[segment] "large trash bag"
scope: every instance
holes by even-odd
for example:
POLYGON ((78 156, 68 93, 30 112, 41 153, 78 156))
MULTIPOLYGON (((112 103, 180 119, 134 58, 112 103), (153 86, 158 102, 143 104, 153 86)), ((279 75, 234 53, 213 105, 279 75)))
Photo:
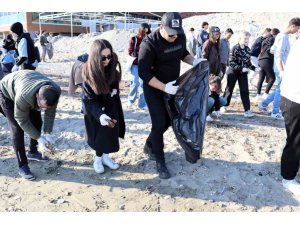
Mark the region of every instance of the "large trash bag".
POLYGON ((177 79, 176 84, 180 86, 177 93, 175 96, 169 95, 165 95, 165 100, 168 112, 172 120, 172 127, 176 137, 180 145, 185 151, 186 160, 191 163, 196 163, 202 154, 203 141, 205 129, 207 109, 208 93, 209 84, 208 86, 209 65, 206 60, 189 70, 177 79))

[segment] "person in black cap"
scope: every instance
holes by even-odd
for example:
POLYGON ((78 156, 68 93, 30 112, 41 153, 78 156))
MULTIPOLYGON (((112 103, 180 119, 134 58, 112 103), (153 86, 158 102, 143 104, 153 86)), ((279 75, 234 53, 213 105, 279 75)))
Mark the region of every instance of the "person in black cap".
POLYGON ((219 51, 220 53, 220 30, 218 27, 214 26, 213 25, 210 29, 209 38, 206 42, 204 42, 202 50, 202 57, 208 60, 209 61, 209 65, 210 73, 214 74, 221 77, 220 74, 221 67, 220 58, 219 51))
POLYGON ((17 50, 16 52, 18 56, 18 59, 16 65, 12 68, 12 72, 17 71, 21 68, 24 69, 35 70, 38 64, 37 59, 35 55, 35 49, 33 41, 31 38, 29 33, 24 33, 23 29, 23 25, 19 22, 15 22, 17 23, 12 24, 10 28, 12 32, 14 37, 16 37, 17 41, 17 50))
POLYGON ((171 120, 167 112, 164 100, 164 93, 175 95, 179 86, 174 85, 180 73, 180 66, 181 60, 191 65, 195 65, 202 60, 196 59, 186 50, 186 38, 182 26, 182 19, 179 13, 173 12, 163 14, 160 28, 150 34, 142 41, 139 53, 138 62, 138 72, 143 81, 144 93, 145 98, 149 111, 152 123, 152 129, 144 147, 144 152, 149 154, 151 159, 156 159, 156 168, 160 178, 165 179, 170 178, 170 174, 165 164, 163 135, 170 125, 171 120))

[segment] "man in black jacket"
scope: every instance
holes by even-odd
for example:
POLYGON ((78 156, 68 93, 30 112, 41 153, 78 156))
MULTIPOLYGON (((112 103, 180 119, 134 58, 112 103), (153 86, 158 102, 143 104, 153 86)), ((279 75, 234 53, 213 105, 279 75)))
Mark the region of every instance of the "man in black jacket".
POLYGON ((198 61, 193 58, 186 49, 186 38, 182 26, 182 19, 179 13, 169 12, 163 15, 160 28, 150 34, 142 41, 139 53, 138 64, 139 75, 143 81, 145 99, 148 106, 152 124, 151 132, 146 142, 144 149, 146 153, 152 152, 156 160, 156 167, 160 178, 165 179, 170 178, 170 174, 165 164, 164 152, 163 150, 164 146, 163 135, 170 125, 171 124, 171 120, 167 112, 166 106, 164 102, 164 93, 175 95, 179 86, 174 85, 180 73, 180 64, 181 60, 192 65, 197 63, 198 61))
POLYGON ((18 56, 18 59, 16 65, 12 68, 12 72, 17 71, 21 68, 24 69, 35 70, 38 64, 37 59, 35 53, 35 49, 33 41, 31 38, 29 33, 24 33, 23 29, 23 25, 19 22, 15 22, 17 23, 12 24, 10 28, 10 29, 13 33, 13 34, 17 39, 17 50, 16 52, 18 56))

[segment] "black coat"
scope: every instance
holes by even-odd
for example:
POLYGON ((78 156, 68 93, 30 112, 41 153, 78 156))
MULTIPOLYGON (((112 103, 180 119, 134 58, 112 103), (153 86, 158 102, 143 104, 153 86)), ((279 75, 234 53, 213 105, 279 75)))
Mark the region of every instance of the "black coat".
POLYGON ((83 93, 82 97, 84 118, 86 127, 87 139, 88 145, 95 150, 104 153, 108 153, 117 152, 119 149, 119 142, 118 138, 124 138, 125 134, 125 124, 123 112, 120 98, 119 93, 119 85, 116 81, 114 85, 111 85, 111 89, 117 89, 118 93, 112 97, 110 94, 100 95, 96 95, 92 89, 88 84, 84 82, 83 85, 83 93), (100 123, 100 115, 105 114, 111 118, 117 120, 116 126, 114 128, 110 128, 106 126, 102 126, 100 123))

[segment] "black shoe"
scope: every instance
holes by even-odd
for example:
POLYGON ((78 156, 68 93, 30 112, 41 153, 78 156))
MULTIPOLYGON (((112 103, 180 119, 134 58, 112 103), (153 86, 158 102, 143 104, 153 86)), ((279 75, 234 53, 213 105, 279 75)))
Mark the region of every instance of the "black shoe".
POLYGON ((27 156, 28 160, 39 161, 45 162, 49 160, 50 159, 46 156, 43 157, 41 153, 39 152, 32 153, 28 152, 27 156))
POLYGON ((23 179, 28 180, 35 180, 35 178, 33 174, 31 173, 30 169, 27 164, 19 168, 19 174, 23 179))
POLYGON ((157 173, 158 173, 160 178, 163 179, 169 179, 171 176, 166 166, 164 161, 156 161, 156 165, 157 173))
POLYGON ((156 158, 154 154, 152 152, 152 148, 148 145, 150 144, 146 143, 143 150, 144 153, 147 154, 150 160, 155 160, 156 158))

